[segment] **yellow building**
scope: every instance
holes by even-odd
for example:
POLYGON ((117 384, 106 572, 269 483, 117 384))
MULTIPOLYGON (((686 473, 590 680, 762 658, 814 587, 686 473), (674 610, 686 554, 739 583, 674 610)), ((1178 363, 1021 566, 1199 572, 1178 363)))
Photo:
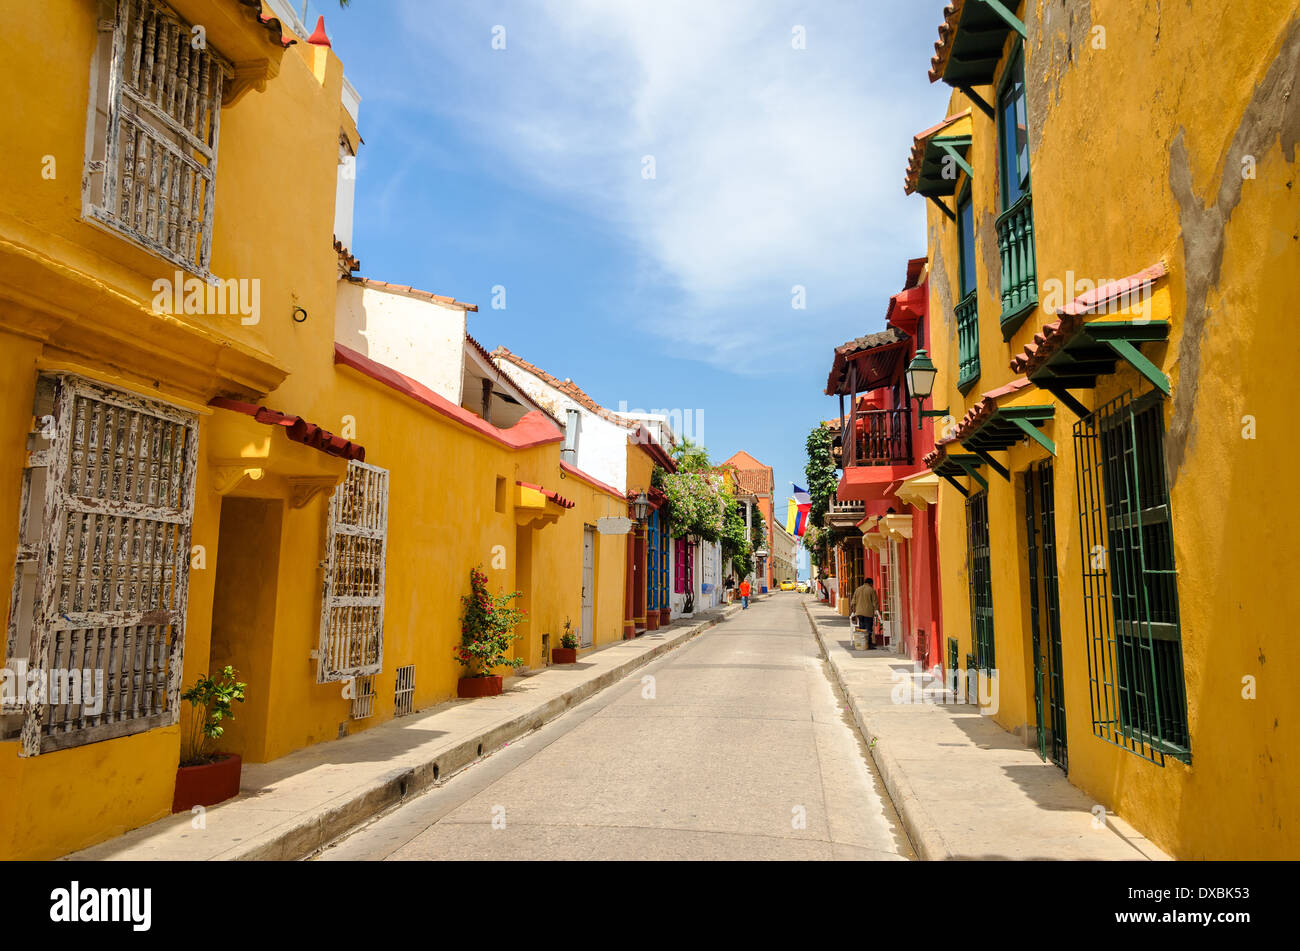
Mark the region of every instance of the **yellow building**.
POLYGON ((907 190, 927 197, 936 407, 949 407, 927 464, 941 476, 940 540, 947 667, 991 669, 998 685, 996 720, 1067 771, 1071 780, 1178 858, 1292 858, 1300 848, 1300 695, 1289 684, 1300 658, 1290 624, 1298 606, 1287 577, 1300 521, 1286 494, 1287 475, 1300 460, 1285 429, 1291 363, 1300 351, 1283 322, 1300 268, 1297 134, 1300 128, 1293 83, 1300 70, 1300 20, 1294 0, 1213 4, 988 2, 955 0, 947 7, 929 78, 954 87, 945 119, 917 136, 907 172, 907 190))
MULTIPOLYGON (((0 37, 0 86, 10 127, 0 144, 0 353, 0 573, 14 573, 5 650, 5 703, 0 717, 0 858, 47 858, 80 848, 169 814, 186 710, 178 694, 204 673, 233 663, 249 691, 220 747, 260 762, 453 698, 462 669, 453 658, 471 569, 482 564, 494 589, 519 590, 529 617, 515 652, 529 667, 543 666, 566 618, 582 613, 585 530, 611 511, 626 514, 626 494, 562 462, 562 423, 512 390, 464 328, 471 304, 356 277, 350 250, 352 157, 357 151, 356 97, 321 29, 309 40, 247 0, 50 0, 25 10, 0 37), (442 323, 450 350, 401 367, 396 344, 413 306, 442 323), (59 690, 15 692, 19 670, 59 690), (72 670, 104 685, 98 695, 72 691, 72 670), (358 320, 377 333, 358 344, 358 320)), ((603 535, 589 561, 595 643, 621 637, 629 536, 603 535)))

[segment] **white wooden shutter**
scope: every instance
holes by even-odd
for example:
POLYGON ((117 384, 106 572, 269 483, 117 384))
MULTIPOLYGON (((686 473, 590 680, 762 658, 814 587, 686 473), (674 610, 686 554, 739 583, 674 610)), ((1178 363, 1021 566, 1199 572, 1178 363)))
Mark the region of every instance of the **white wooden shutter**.
POLYGON ((21 707, 21 755, 27 756, 122 736, 178 722, 197 448, 197 417, 183 410, 66 374, 40 377, 21 494, 19 543, 8 630, 8 663, 23 660, 47 688, 61 680, 64 689, 22 698, 21 707))
POLYGON ((380 673, 382 664, 388 486, 388 470, 352 460, 347 475, 331 497, 328 518, 317 673, 319 683, 345 680, 380 673))
POLYGON ((202 277, 209 273, 220 115, 224 79, 234 73, 231 64, 210 47, 195 48, 192 25, 178 17, 168 5, 154 0, 117 0, 111 27, 109 71, 98 77, 90 115, 92 146, 83 183, 84 214, 132 238, 156 254, 202 277))

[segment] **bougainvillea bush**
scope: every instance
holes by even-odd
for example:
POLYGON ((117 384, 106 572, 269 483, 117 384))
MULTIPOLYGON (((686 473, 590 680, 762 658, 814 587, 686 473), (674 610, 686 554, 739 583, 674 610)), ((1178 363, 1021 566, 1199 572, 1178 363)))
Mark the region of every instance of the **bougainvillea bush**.
POLYGON ((507 659, 506 654, 519 636, 515 631, 516 626, 526 619, 526 613, 513 606, 515 601, 523 595, 520 591, 492 595, 488 588, 488 578, 479 566, 471 571, 471 593, 462 597, 462 643, 453 656, 468 668, 470 677, 490 677, 500 667, 518 668, 524 662, 519 659, 507 659))
POLYGON ((725 490, 722 477, 713 473, 680 472, 673 474, 662 474, 661 487, 667 496, 670 533, 673 537, 695 535, 706 541, 716 541, 721 537, 724 527, 725 490))

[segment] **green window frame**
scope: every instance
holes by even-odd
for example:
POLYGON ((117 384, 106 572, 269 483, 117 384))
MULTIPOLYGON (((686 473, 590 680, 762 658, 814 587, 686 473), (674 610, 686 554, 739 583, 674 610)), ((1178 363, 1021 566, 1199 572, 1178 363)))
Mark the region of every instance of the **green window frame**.
POLYGON ((1126 392, 1075 425, 1075 440, 1083 552, 1084 596, 1095 734, 1163 766, 1165 754, 1189 763, 1191 756, 1170 503, 1165 467, 1163 401, 1161 393, 1152 392, 1136 399, 1126 392))
POLYGON ((1030 191, 1030 174, 1027 123, 1027 98, 1025 81, 1023 44, 1018 44, 1013 52, 999 89, 997 114, 999 167, 1002 207, 1005 212, 1030 191))
POLYGON ((964 395, 980 376, 979 336, 973 205, 969 183, 959 197, 957 207, 957 225, 959 257, 959 300, 955 310, 958 339, 958 388, 964 395))
POLYGON ((1000 84, 997 99, 998 161, 1002 211, 996 223, 1001 265, 1001 323, 1004 339, 1008 341, 1037 305, 1038 296, 1030 171, 1026 88, 1024 66, 1024 44, 1018 43, 1012 53, 1000 84))
POLYGON ((966 499, 971 622, 974 655, 977 667, 985 672, 995 669, 994 627, 990 538, 988 511, 988 493, 982 491, 966 499))

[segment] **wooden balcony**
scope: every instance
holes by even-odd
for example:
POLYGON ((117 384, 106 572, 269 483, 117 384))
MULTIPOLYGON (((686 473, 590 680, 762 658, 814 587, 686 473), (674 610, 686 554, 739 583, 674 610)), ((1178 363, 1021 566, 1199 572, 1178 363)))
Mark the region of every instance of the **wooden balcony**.
POLYGON ((913 422, 910 408, 860 410, 857 412, 847 434, 848 451, 844 455, 846 467, 908 465, 912 463, 912 432, 913 422))

